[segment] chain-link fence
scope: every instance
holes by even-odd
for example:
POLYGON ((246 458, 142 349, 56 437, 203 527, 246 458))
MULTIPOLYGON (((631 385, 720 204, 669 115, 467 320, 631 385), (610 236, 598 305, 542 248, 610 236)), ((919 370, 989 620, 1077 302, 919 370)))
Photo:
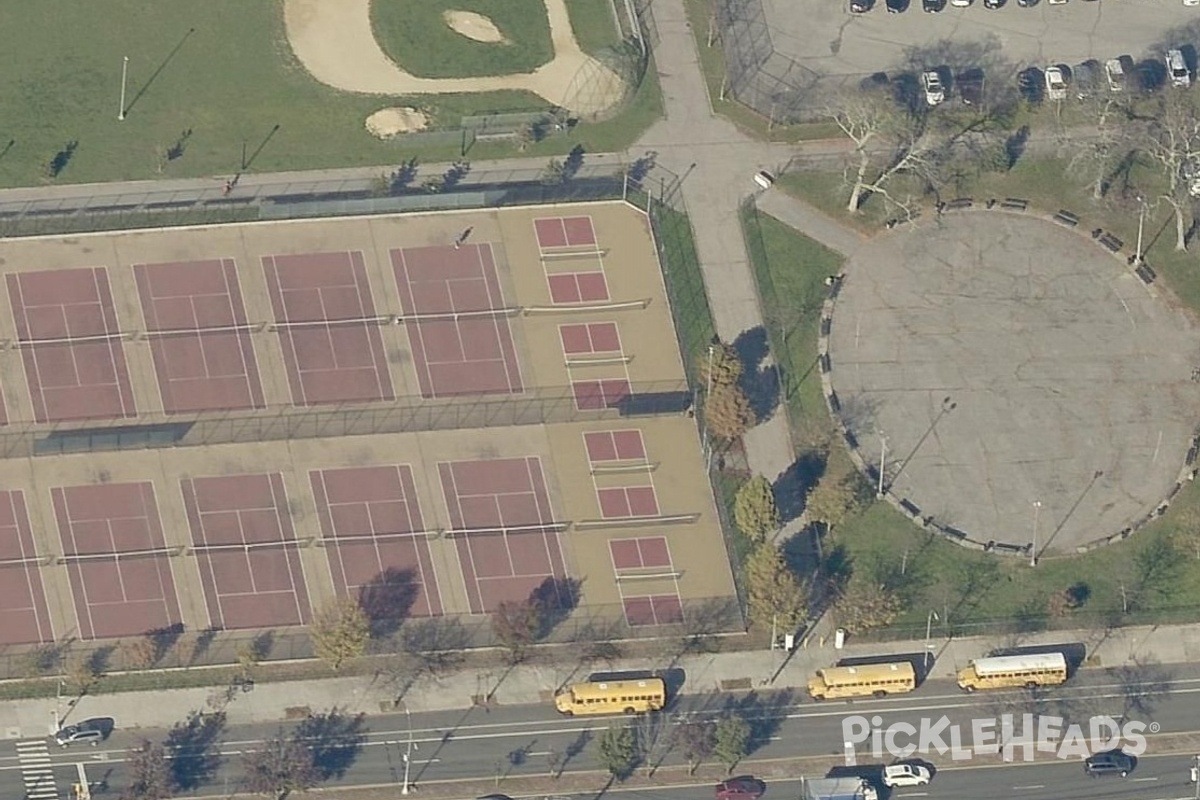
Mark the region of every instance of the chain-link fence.
POLYGON ((722 96, 731 97, 774 123, 794 123, 820 120, 824 100, 859 84, 865 76, 830 76, 819 73, 780 52, 775 48, 762 0, 712 0, 715 4, 714 22, 726 65, 726 78, 722 96))

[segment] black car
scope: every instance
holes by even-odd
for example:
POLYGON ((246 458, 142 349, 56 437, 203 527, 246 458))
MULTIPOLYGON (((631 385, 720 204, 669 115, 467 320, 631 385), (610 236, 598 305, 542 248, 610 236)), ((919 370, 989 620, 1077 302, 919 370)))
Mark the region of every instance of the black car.
POLYGON ((66 726, 55 733, 54 738, 55 742, 63 748, 73 744, 89 744, 94 746, 108 737, 113 730, 114 724, 112 718, 95 718, 81 721, 77 724, 66 726))
POLYGON ((901 13, 907 10, 909 6, 909 0, 885 0, 886 4, 886 8, 889 13, 901 13))
POLYGON ((1114 750, 1096 754, 1084 760, 1084 773, 1094 778, 1098 777, 1113 776, 1125 777, 1135 768, 1135 761, 1132 757, 1120 750, 1114 750))
POLYGON ((1024 8, 1028 8, 1033 7, 1037 5, 1039 0, 1017 0, 1017 5, 1024 8))
POLYGON ((866 13, 872 8, 874 0, 850 0, 849 6, 851 13, 856 14, 866 13))
POLYGON ((931 13, 939 13, 943 11, 946 5, 946 0, 922 0, 922 8, 924 12, 931 13))
POLYGON ((954 86, 958 89, 959 97, 964 105, 979 106, 983 104, 984 78, 983 70, 979 68, 971 68, 960 73, 955 77, 954 86))

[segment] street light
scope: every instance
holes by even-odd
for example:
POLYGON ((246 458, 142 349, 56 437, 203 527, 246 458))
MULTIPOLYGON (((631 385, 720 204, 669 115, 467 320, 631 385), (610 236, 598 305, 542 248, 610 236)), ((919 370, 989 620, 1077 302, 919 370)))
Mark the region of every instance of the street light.
POLYGON ((122 122, 125 118, 125 108, 126 88, 127 70, 129 59, 126 55, 123 60, 120 99, 120 104, 118 120, 122 122))
POLYGON ((1034 513, 1034 517, 1032 535, 1032 541, 1030 553, 1030 567, 1036 567, 1037 561, 1037 537, 1039 513, 1042 503, 1038 500, 1033 501, 1034 513))
POLYGON ((1139 218, 1135 256, 1135 265, 1140 266, 1143 262, 1143 233, 1146 204, 1144 199, 1140 194, 1137 198, 1140 205, 1139 214, 1139 218))
POLYGON ((715 346, 711 343, 708 348, 706 383, 704 402, 704 414, 703 447, 706 465, 706 469, 711 470, 712 454, 710 445, 708 420, 709 402, 712 386, 712 375, 713 359, 715 346))
POLYGON ((887 442, 886 437, 881 432, 880 436, 881 446, 881 452, 878 471, 878 479, 877 498, 882 498, 884 494, 884 468, 886 453, 887 442))
POLYGON ((931 629, 932 623, 935 619, 940 620, 940 618, 935 611, 931 610, 927 618, 927 625, 925 637, 925 664, 927 669, 928 667, 929 658, 931 647, 930 639, 931 637, 931 629))
POLYGON ((404 769, 403 783, 401 793, 403 795, 408 795, 410 790, 410 772, 412 751, 419 748, 414 744, 411 717, 412 716, 406 702, 404 708, 406 717, 407 727, 407 739, 406 750, 403 755, 404 769))

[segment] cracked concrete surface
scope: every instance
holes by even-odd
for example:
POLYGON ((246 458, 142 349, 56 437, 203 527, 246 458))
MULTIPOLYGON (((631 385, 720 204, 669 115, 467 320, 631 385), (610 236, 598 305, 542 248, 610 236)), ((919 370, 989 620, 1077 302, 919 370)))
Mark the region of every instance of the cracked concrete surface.
POLYGON ((1179 479, 1200 407, 1200 385, 1192 380, 1192 369, 1200 364, 1200 325, 1156 288, 1148 289, 1118 260, 1078 230, 1068 230, 1044 218, 981 210, 952 214, 878 235, 863 245, 845 267, 846 279, 835 306, 830 340, 831 382, 867 462, 877 463, 886 437, 885 472, 896 498, 908 498, 922 513, 978 539, 1024 545, 1033 541, 1036 519, 1038 552, 1062 552, 1115 533, 1155 510, 1179 479))

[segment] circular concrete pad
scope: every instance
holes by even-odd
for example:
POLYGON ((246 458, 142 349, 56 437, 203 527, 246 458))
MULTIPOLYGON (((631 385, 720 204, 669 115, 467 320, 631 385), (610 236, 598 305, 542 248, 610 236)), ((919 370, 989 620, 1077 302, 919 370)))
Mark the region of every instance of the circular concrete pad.
POLYGON ((1193 368, 1200 365, 1200 329, 1190 315, 1169 302, 1169 293, 1146 287, 1123 263, 1083 235, 1044 219, 992 211, 954 213, 882 234, 858 251, 845 268, 846 277, 834 309, 829 342, 832 386, 839 398, 843 421, 856 437, 864 459, 878 466, 882 436, 886 441, 885 474, 895 497, 908 500, 926 516, 979 540, 1025 545, 1033 539, 1036 515, 1038 552, 1062 552, 1113 534, 1143 518, 1166 499, 1181 471, 1200 412, 1200 384, 1193 381, 1193 368))

